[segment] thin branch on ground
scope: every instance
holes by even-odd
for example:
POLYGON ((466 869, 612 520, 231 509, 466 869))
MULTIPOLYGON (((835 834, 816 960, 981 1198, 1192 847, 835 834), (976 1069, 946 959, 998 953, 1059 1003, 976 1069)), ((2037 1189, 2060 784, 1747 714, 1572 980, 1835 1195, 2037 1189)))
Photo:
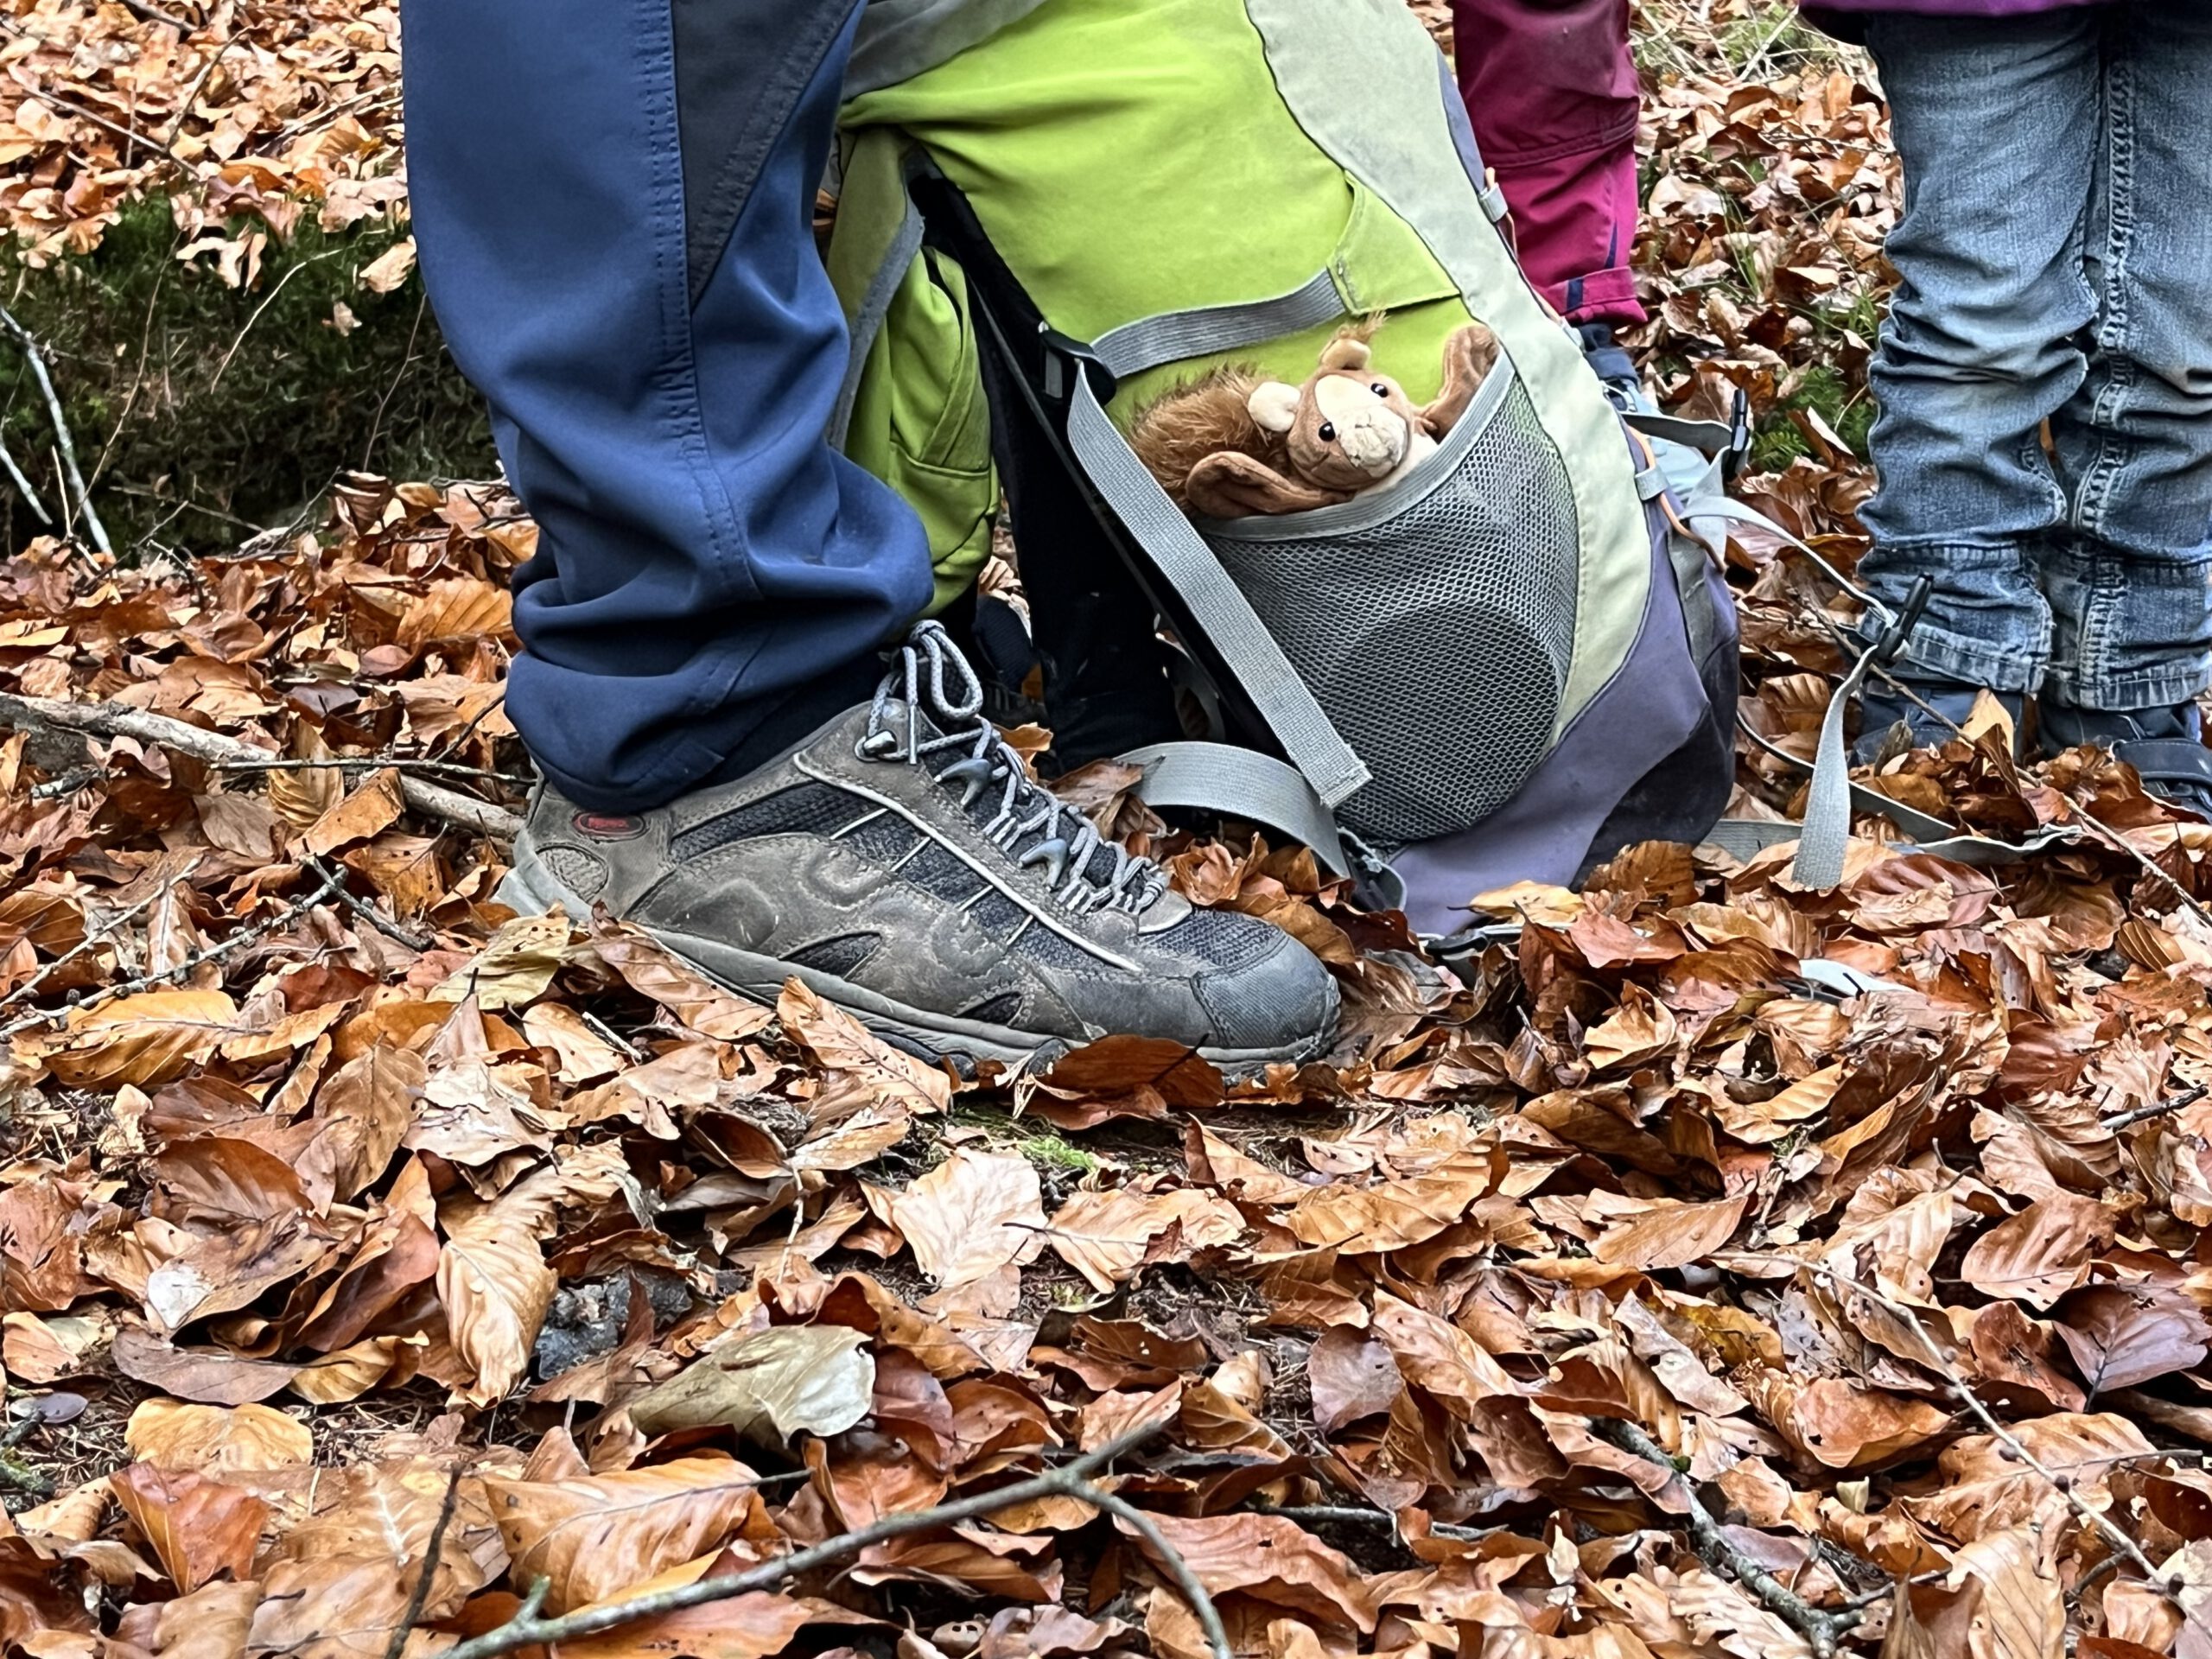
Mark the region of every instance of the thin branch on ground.
POLYGON ((160 883, 148 897, 97 927, 89 929, 82 941, 53 960, 22 985, 0 999, 0 1010, 29 999, 40 986, 57 970, 81 957, 154 906, 175 883, 188 879, 201 861, 196 857, 175 876, 160 883))
POLYGON ((583 1024, 634 1064, 643 1064, 648 1058, 645 1052, 616 1032, 597 1015, 585 1009, 581 1014, 583 1024))
POLYGON ((1942 1376, 1967 1410, 2012 1457, 2058 1491, 2080 1520, 2098 1532, 2113 1548, 2137 1566, 2152 1586, 2163 1589, 2164 1580, 2133 1537, 2079 1494, 2071 1478, 2063 1478, 2044 1464, 2009 1427, 1992 1411, 1930 1334, 1916 1311, 1881 1292, 1820 1263, 1798 1261, 1796 1265, 1810 1272, 1820 1287, 1840 1286, 1866 1299, 1911 1330, 1929 1368, 1942 1376))
POLYGON ((31 483, 3 442, 0 442, 0 467, 27 505, 41 527, 51 527, 54 521, 31 483))
POLYGON ((2100 1127, 2107 1131, 2115 1131, 2182 1109, 2204 1097, 2208 1092, 2207 1086, 2196 1085, 2152 1104, 2131 1111, 2099 1119, 2100 1127))
MULTIPOLYGON (((1346 1505, 1307 1505, 1274 1506, 1256 1503, 1251 1505, 1255 1512, 1292 1519, 1303 1524, 1353 1524, 1386 1529, 1402 1537, 1397 1517, 1387 1510, 1346 1505)), ((1432 1536, 1458 1541, 1476 1541, 1513 1530, 1505 1525, 1481 1529, 1432 1522, 1427 1530, 1432 1536)))
MULTIPOLYGON (((192 108, 234 41, 234 38, 226 38, 217 45, 198 76, 178 105, 175 116, 162 143, 162 150, 172 151, 191 113, 192 108)), ((147 8, 143 13, 156 21, 179 22, 147 8)), ((132 0, 124 0, 127 5, 132 0)))
POLYGON ((433 938, 415 933, 371 901, 354 894, 344 884, 344 874, 320 855, 310 855, 307 861, 318 873, 338 883, 334 895, 347 911, 380 933, 420 953, 430 950, 435 942, 433 938))
POLYGON ((92 543, 100 554, 112 556, 113 549, 105 529, 91 499, 90 492, 78 463, 73 435, 49 372, 43 350, 35 337, 3 307, 0 307, 0 325, 22 347, 54 427, 60 461, 92 543))
POLYGON ((366 756, 310 759, 276 758, 215 762, 218 770, 238 772, 302 771, 325 768, 345 770, 382 770, 487 780, 524 790, 533 787, 533 779, 430 758, 366 756))
POLYGON ((442 1555, 444 1537, 457 1505, 461 1470, 458 1463, 450 1470, 443 1498, 427 1541, 422 1566, 402 1618, 395 1628, 383 1659, 402 1659, 407 1642, 423 1616, 442 1555))
POLYGON ((1833 1659, 1841 1637, 1861 1621, 1863 1614, 1855 1609, 1831 1612, 1816 1608, 1741 1552, 1730 1540, 1691 1482, 1677 1469, 1672 1458, 1638 1426, 1621 1420, 1601 1418, 1592 1421, 1592 1433, 1665 1471, 1681 1487, 1687 1506, 1686 1522, 1694 1551, 1711 1570, 1741 1585, 1768 1609, 1808 1638, 1816 1659, 1833 1659))
POLYGON ((199 968, 224 958, 251 944, 258 942, 334 895, 343 885, 342 874, 333 873, 317 889, 261 921, 247 925, 171 967, 109 986, 80 1001, 58 1009, 35 1011, 0 1027, 0 1042, 35 1026, 185 978, 199 968))
POLYGON ((1118 1496, 1084 1480, 1073 1484, 1070 1494, 1122 1520, 1135 1530, 1154 1554, 1157 1564, 1166 1571, 1196 1615, 1207 1638, 1213 1659, 1232 1659, 1232 1649, 1217 1611, 1207 1591, 1179 1553, 1170 1544, 1150 1516, 1118 1496))
POLYGON ((126 9, 149 21, 175 28, 188 35, 204 26, 160 9, 143 0, 121 0, 126 9))
POLYGON ((1147 1518, 1130 1520, 1131 1505, 1092 1484, 1088 1478, 1112 1460, 1152 1440, 1167 1427, 1164 1419, 1140 1426, 1109 1444, 1025 1481, 919 1510, 885 1515, 869 1525, 753 1567, 599 1605, 553 1618, 538 1617, 543 1582, 506 1624, 446 1649, 440 1659, 489 1659, 525 1646, 572 1641, 634 1622, 775 1587, 792 1577, 842 1561, 878 1542, 940 1528, 1049 1497, 1071 1497, 1128 1521, 1156 1548, 1206 1631, 1213 1659, 1234 1658, 1211 1599, 1147 1518))
MULTIPOLYGON (((168 748, 214 765, 280 759, 247 744, 179 720, 111 703, 68 701, 0 695, 0 728, 75 732, 108 737, 122 737, 168 748)), ((402 776, 400 785, 407 806, 427 816, 498 839, 512 841, 522 827, 516 813, 426 780, 402 776)))

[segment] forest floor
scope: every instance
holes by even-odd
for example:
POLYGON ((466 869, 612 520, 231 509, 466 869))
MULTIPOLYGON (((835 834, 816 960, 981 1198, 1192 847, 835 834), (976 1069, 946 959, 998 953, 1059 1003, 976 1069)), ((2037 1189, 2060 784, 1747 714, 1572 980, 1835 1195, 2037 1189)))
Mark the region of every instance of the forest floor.
MULTIPOLYGON (((615 922, 513 918, 493 900, 527 772, 500 701, 512 639, 504 581, 536 531, 498 486, 391 482, 346 477, 322 516, 209 557, 92 545, 82 512, 0 566, 0 1645, 39 1659, 410 1658, 557 1649, 556 1659, 1440 1655, 1505 1659, 2204 1659, 2212 1655, 2212 835, 2084 753, 2028 767, 1967 740, 1892 760, 1878 788, 1992 836, 2061 832, 2031 858, 1980 871, 1898 847, 1869 820, 1835 890, 1794 886, 1785 847, 1746 864, 1684 846, 1631 849, 1576 893, 1529 886, 1489 902, 1522 928, 1452 975, 1291 851, 1147 836, 1192 899, 1274 918, 1330 963, 1347 1013, 1333 1055, 1235 1083, 1173 1045, 1109 1037, 1031 1075, 963 1077, 892 1049, 794 983, 772 1008, 731 996, 615 922), (1804 971, 1823 959, 1886 982, 1840 1000, 1804 971)), ((1847 566, 1866 489, 1864 370, 1883 301, 1896 172, 1865 66, 1769 4, 1655 0, 1637 14, 1649 95, 1647 364, 1670 405, 1718 415, 1742 388, 1761 419, 1750 499, 1847 566)), ((0 207, 57 258, 138 191, 162 193, 238 273, 303 218, 396 213, 396 22, 358 5, 233 5, 185 30, 149 5, 15 0, 0 54, 26 95, 0 129, 0 207)), ((1734 548, 1752 723, 1802 755, 1832 690, 1844 604, 1799 555, 1757 541, 1734 548)), ((1739 805, 1786 815, 1797 779, 1750 750, 1739 805)), ((402 251, 365 284, 413 282, 402 251)), ((1096 775, 1088 804, 1130 817, 1096 775)))

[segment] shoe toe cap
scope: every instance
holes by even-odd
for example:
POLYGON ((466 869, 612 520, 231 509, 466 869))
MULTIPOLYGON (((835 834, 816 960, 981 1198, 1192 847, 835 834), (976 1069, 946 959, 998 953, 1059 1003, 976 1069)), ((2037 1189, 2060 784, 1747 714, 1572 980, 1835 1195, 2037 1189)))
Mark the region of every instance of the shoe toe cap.
POLYGON ((1300 942, 1268 924, 1254 923, 1274 935, 1273 941, 1237 966, 1217 969, 1198 976, 1193 988, 1209 1018, 1213 1046, 1232 1050, 1287 1051, 1314 1049, 1335 1033, 1339 1002, 1337 985, 1325 966, 1300 942))

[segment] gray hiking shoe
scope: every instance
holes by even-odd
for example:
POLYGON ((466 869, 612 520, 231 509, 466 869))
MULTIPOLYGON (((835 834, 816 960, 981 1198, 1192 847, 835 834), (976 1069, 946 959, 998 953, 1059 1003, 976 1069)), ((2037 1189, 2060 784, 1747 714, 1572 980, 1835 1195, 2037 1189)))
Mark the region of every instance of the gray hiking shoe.
POLYGON ((1194 906, 1172 891, 1160 868, 1102 839, 1080 815, 1027 780, 1018 757, 979 715, 982 692, 972 671, 936 623, 916 627, 870 706, 856 708, 751 775, 632 817, 587 812, 543 786, 534 802, 499 900, 533 914, 558 905, 580 919, 601 901, 719 982, 768 1001, 793 975, 886 1036, 931 1053, 1019 1062, 1042 1050, 1120 1033, 1172 1039, 1231 1069, 1311 1056, 1333 1037, 1338 1001, 1332 976, 1305 947, 1268 922, 1194 906))

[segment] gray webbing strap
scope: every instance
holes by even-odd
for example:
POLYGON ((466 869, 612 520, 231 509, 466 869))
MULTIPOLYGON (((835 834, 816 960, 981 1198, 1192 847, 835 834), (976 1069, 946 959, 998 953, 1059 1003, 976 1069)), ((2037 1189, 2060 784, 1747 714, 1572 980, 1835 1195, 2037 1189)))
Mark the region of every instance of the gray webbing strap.
POLYGON ((1122 763, 1142 767, 1145 775, 1132 792, 1149 804, 1196 808, 1232 814, 1284 832, 1312 849, 1318 861, 1335 875, 1349 875, 1351 868, 1332 817, 1297 770, 1259 752, 1228 745, 1198 742, 1175 742, 1136 749, 1116 758, 1122 763))
POLYGON ((1338 732, 1265 626, 1207 545, 1134 454, 1098 401, 1088 372, 1078 366, 1068 409, 1070 448, 1084 472, 1179 598, 1323 805, 1333 810, 1370 780, 1368 769, 1338 732))
POLYGON ((849 320, 847 366, 828 428, 828 439, 832 448, 842 450, 868 357, 893 302, 922 245, 925 234, 924 220, 910 198, 906 199, 901 222, 854 316, 849 320))
POLYGON ((1500 224, 1510 215, 1510 208, 1505 194, 1492 175, 1478 193, 1478 200, 1485 215, 1493 225, 1500 224))
MULTIPOLYGON (((1884 817, 1897 826, 1917 849, 1973 868, 1989 868, 2014 862, 2052 843, 2078 839, 2078 832, 2067 825, 2049 825, 2015 842, 1969 833, 1870 788, 1847 784, 1848 807, 1859 814, 1884 817)), ((1802 837, 1805 826, 1788 821, 1724 820, 1705 838, 1738 858, 1745 858, 1777 843, 1802 837)), ((1799 772, 1815 771, 1805 761, 1758 733, 1738 715, 1739 728, 1762 750, 1799 772)))
POLYGON ((1188 359, 1262 345, 1344 316, 1346 308, 1331 274, 1325 270, 1294 291, 1268 300, 1162 314, 1135 321, 1098 336, 1090 347, 1101 363, 1117 378, 1188 359))

